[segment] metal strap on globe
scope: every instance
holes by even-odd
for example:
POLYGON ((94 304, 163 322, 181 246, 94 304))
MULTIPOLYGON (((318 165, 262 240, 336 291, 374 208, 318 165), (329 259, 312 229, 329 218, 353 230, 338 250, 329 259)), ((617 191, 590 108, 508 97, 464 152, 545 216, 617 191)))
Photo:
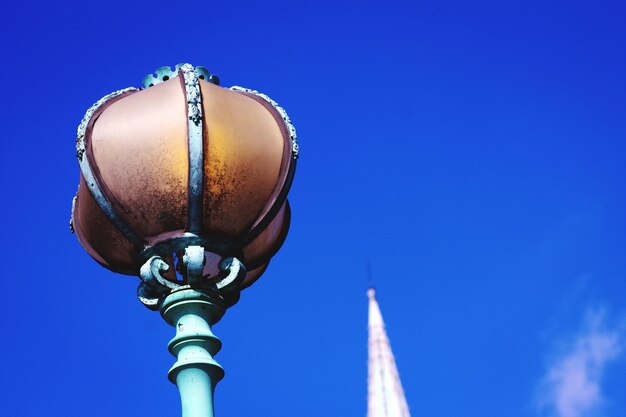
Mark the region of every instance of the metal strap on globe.
POLYGON ((203 125, 202 108, 200 88, 197 74, 193 66, 189 64, 183 64, 180 69, 184 82, 184 88, 186 97, 187 105, 188 146, 189 164, 189 174, 188 213, 188 219, 187 230, 193 233, 200 233, 202 229, 203 199, 204 166, 203 145, 203 125))
MULTIPOLYGON (((106 103, 132 91, 138 90, 132 86, 109 94, 100 99, 88 109, 78 127, 77 131, 76 148, 77 148, 76 155, 85 181, 95 200, 105 214, 113 223, 119 231, 135 244, 139 244, 141 240, 117 215, 111 204, 102 191, 97 179, 94 174, 88 157, 86 152, 85 141, 86 130, 92 117, 96 111, 106 103)), ((73 221, 70 221, 72 231, 73 229, 73 221)))
POLYGON ((187 230, 194 234, 200 234, 202 228, 203 206, 204 165, 203 144, 203 127, 202 99, 199 82, 200 78, 219 86, 219 78, 210 72, 204 67, 200 66, 195 67, 188 63, 176 65, 174 71, 168 66, 159 67, 155 72, 156 76, 152 74, 147 75, 143 80, 144 88, 148 88, 180 75, 186 101, 189 169, 188 178, 188 219, 187 230))
POLYGON ((149 88, 180 75, 185 96, 186 102, 188 141, 189 173, 188 178, 188 218, 187 231, 196 234, 200 233, 202 226, 204 168, 203 141, 203 121, 201 95, 199 83, 199 79, 204 79, 215 84, 219 84, 218 78, 210 73, 203 67, 195 67, 188 63, 176 65, 173 70, 168 66, 162 66, 155 71, 156 76, 152 74, 147 75, 143 80, 144 88, 149 88))

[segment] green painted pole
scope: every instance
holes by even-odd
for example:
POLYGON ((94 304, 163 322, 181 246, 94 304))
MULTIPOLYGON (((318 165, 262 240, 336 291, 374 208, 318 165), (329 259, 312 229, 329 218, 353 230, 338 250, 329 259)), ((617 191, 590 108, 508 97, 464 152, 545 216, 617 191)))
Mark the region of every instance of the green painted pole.
POLYGON ((214 417, 213 395, 216 384, 223 378, 224 374, 223 368, 212 358, 221 349, 221 342, 212 332, 211 325, 219 321, 225 310, 213 290, 196 290, 184 286, 175 290, 164 299, 160 311, 164 319, 176 329, 176 335, 168 344, 169 351, 177 358, 177 362, 173 365, 168 374, 170 381, 177 385, 181 398, 183 417, 214 417))

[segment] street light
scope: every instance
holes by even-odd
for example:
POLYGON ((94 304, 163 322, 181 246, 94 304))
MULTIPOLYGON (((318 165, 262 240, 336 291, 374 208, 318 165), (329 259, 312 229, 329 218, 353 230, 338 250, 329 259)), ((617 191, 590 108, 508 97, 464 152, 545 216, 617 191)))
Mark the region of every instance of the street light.
POLYGON ((213 358, 222 344, 210 329, 239 298, 240 291, 255 282, 266 269, 271 258, 284 242, 290 223, 290 209, 286 197, 292 181, 298 156, 296 132, 283 108, 266 95, 242 87, 220 88, 218 78, 202 67, 180 64, 173 69, 165 66, 144 78, 142 88, 126 88, 105 96, 89 109, 79 126, 76 144, 81 173, 79 188, 73 203, 70 226, 89 255, 106 268, 119 273, 139 276, 141 280, 137 292, 140 301, 151 310, 157 310, 177 332, 167 347, 177 359, 167 376, 180 389, 183 417, 213 416, 213 394, 215 385, 224 375, 223 369, 213 358))

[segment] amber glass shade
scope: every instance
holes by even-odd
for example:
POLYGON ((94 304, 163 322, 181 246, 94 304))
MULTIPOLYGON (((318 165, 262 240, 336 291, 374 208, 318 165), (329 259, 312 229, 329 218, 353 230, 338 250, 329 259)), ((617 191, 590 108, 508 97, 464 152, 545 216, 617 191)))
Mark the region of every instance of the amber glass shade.
MULTIPOLYGON (((151 249, 191 234, 201 239, 208 253, 205 274, 216 274, 216 259, 226 256, 237 256, 244 263, 248 272, 241 286, 247 287, 260 276, 285 239, 289 227, 290 211, 286 196, 293 174, 295 165, 289 128, 279 111, 269 102, 250 92, 229 89, 201 80, 203 179, 200 229, 190 231, 189 190, 190 174, 187 102, 182 76, 177 76, 144 90, 129 91, 107 102, 96 110, 87 123, 84 138, 85 157, 89 161, 95 181, 117 217, 136 237, 135 242, 104 212, 83 173, 73 211, 73 226, 80 242, 89 254, 103 266, 120 273, 136 275, 151 249)), ((171 265, 170 274, 175 270, 176 252, 163 257, 171 265)))

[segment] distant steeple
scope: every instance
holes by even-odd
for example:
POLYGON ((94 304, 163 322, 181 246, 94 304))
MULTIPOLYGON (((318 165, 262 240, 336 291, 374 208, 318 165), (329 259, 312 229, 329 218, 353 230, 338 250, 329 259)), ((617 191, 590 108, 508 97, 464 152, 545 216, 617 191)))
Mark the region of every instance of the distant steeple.
POLYGON ((375 289, 371 286, 367 292, 369 300, 368 333, 368 406, 367 417, 410 417, 408 407, 395 362, 378 303, 375 297, 375 289))

